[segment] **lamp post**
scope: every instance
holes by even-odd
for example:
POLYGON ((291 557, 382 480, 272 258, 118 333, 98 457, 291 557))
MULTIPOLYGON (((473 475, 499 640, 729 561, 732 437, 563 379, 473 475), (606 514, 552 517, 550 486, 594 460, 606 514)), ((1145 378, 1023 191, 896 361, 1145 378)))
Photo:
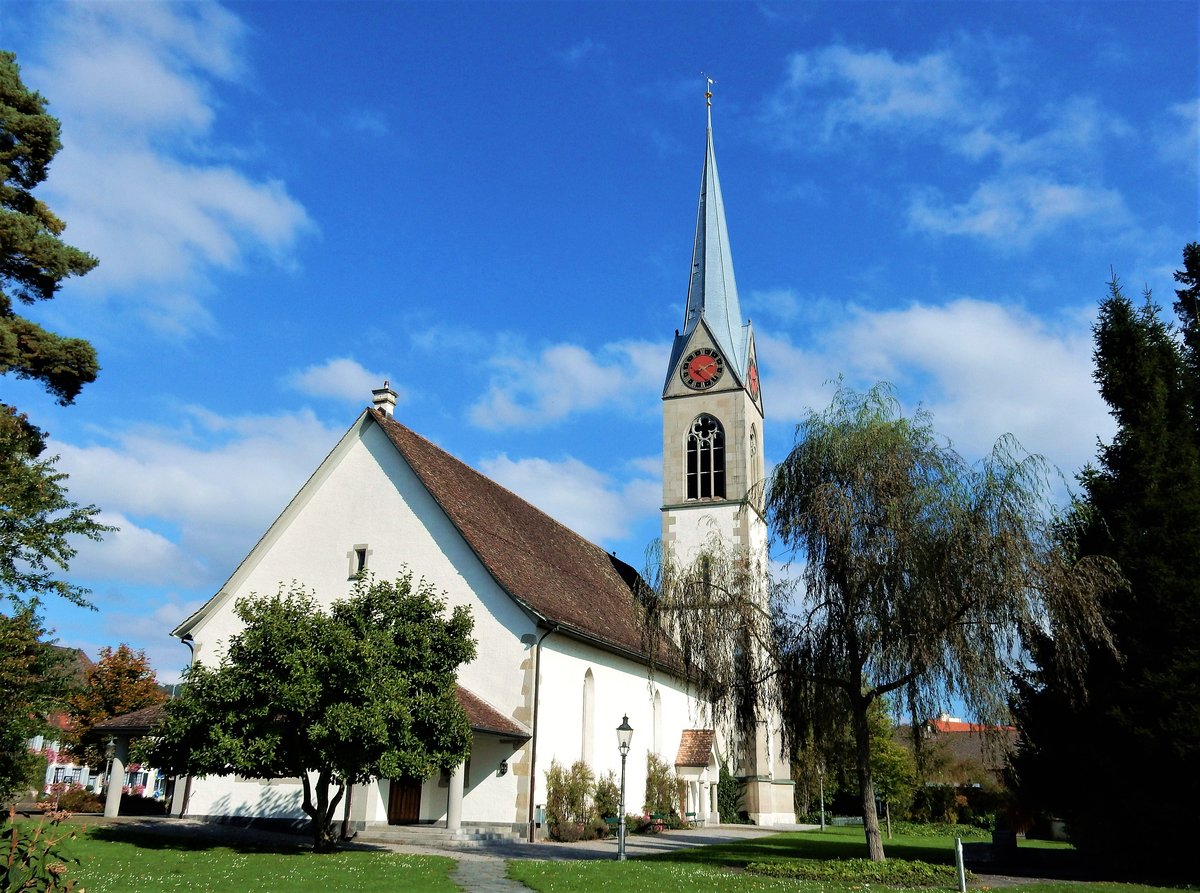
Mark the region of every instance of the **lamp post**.
POLYGON ((111 774, 112 762, 115 755, 116 745, 114 737, 110 736, 105 747, 105 755, 107 762, 105 777, 105 791, 107 791, 111 784, 111 774))
POLYGON ((621 760, 620 809, 618 828, 618 851, 617 860, 622 861, 626 860, 625 844, 626 824, 625 789, 626 765, 626 759, 629 753, 633 729, 628 722, 628 716, 624 715, 621 725, 616 729, 621 760))
POLYGON ((826 828, 825 805, 823 780, 825 767, 822 759, 819 763, 817 768, 819 779, 820 807, 820 830, 824 831, 826 828))

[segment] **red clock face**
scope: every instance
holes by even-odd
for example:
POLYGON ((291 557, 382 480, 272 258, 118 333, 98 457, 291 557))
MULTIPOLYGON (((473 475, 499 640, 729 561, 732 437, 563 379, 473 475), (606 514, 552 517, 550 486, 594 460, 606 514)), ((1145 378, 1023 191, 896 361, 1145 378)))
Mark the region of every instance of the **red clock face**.
POLYGON ((724 360, 715 350, 704 348, 692 352, 686 356, 681 366, 680 372, 683 382, 689 387, 699 390, 710 388, 718 382, 724 372, 724 360))
POLYGON ((757 400, 759 396, 760 382, 756 363, 752 360, 750 364, 747 376, 749 391, 753 399, 757 400))

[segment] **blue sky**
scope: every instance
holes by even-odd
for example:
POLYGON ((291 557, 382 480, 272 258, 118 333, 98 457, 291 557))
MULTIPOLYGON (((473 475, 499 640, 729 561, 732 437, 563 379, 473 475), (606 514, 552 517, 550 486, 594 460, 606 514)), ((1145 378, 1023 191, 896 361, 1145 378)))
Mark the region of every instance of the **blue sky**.
POLYGON ((163 680, 176 678, 188 655, 166 632, 216 590, 386 378, 400 391, 399 419, 636 566, 659 527, 660 393, 672 333, 682 322, 704 136, 703 71, 715 78, 714 132, 742 309, 755 323, 766 408, 768 461, 785 455, 804 410, 826 406, 837 374, 859 387, 887 378, 909 408, 923 403, 962 454, 977 459, 1005 432, 1073 476, 1112 428, 1091 380, 1090 326, 1112 270, 1134 296, 1147 286, 1168 306, 1183 244, 1197 238, 1198 70, 1195 3, 410 3, 62 4, 8 0, 0 17, 0 45, 17 52, 26 83, 44 93, 63 125, 65 146, 39 194, 68 223, 67 240, 97 254, 102 265, 32 315, 49 327, 93 341, 104 369, 73 407, 57 408, 32 385, 0 378, 0 393, 49 431, 76 501, 98 504, 120 533, 81 547, 70 576, 92 589, 98 613, 53 603, 46 612, 61 641, 90 651, 122 641, 147 649, 163 680))

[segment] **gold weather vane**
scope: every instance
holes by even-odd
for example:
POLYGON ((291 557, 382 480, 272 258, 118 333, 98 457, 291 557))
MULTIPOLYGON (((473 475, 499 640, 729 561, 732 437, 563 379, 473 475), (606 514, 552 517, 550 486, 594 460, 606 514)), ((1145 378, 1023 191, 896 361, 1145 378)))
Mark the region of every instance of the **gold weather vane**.
POLYGON ((706 78, 706 90, 705 94, 706 102, 706 107, 710 109, 712 104, 711 100, 713 95, 712 88, 715 82, 712 78, 708 76, 703 72, 700 73, 706 78))

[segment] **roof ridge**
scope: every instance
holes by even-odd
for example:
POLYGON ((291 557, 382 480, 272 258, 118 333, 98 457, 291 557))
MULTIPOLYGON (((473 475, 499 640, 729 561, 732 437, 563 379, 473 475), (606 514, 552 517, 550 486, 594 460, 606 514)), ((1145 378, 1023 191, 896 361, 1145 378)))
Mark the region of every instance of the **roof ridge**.
POLYGON ((637 570, 516 494, 386 414, 372 408, 367 411, 499 587, 520 605, 542 620, 561 626, 564 632, 649 660, 639 617, 640 601, 631 582, 617 565, 637 570))

